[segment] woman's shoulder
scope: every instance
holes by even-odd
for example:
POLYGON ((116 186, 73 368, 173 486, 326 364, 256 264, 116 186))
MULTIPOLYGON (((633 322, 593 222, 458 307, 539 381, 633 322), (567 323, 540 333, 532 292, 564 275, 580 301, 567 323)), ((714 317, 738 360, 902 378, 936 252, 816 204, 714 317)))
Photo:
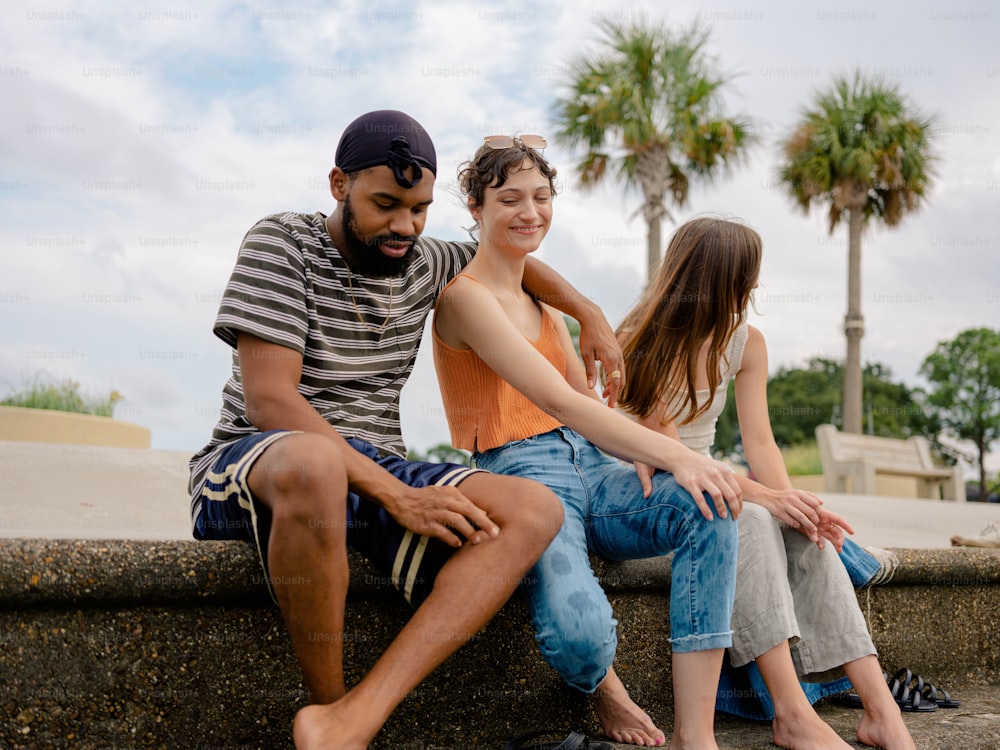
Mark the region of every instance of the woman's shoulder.
POLYGON ((754 368, 763 366, 766 372, 767 362, 767 351, 765 339, 761 331, 755 327, 750 325, 746 325, 746 337, 740 359, 740 370, 744 371, 754 368))
POLYGON ((473 297, 485 294, 492 294, 487 286, 471 275, 463 272, 457 275, 449 281, 439 295, 440 299, 447 299, 452 302, 472 296, 473 297))
POLYGON ((746 338, 745 349, 761 347, 766 347, 765 339, 762 332, 754 326, 746 324, 746 338))

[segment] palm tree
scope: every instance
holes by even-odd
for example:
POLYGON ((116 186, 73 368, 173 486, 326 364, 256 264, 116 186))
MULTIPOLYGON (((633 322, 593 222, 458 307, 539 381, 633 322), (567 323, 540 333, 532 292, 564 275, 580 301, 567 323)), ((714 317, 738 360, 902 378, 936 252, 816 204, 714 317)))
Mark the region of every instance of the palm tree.
POLYGON ((861 231, 873 217, 890 227, 897 225, 903 217, 917 210, 930 188, 935 157, 932 148, 933 119, 913 111, 896 86, 858 72, 850 79, 838 76, 830 90, 818 93, 813 106, 804 110, 800 122, 782 144, 784 159, 778 175, 795 201, 807 212, 813 204, 829 204, 829 230, 831 234, 842 220, 847 220, 849 237, 848 268, 848 307, 844 326, 847 345, 844 379, 842 430, 860 434, 862 422, 862 386, 861 341, 865 327, 861 310, 861 231))
POLYGON ((651 277, 662 253, 661 223, 664 216, 671 218, 665 204, 667 197, 679 208, 687 203, 691 178, 711 180, 719 170, 742 157, 752 141, 749 120, 722 115, 721 92, 728 79, 713 72, 713 62, 703 51, 709 34, 698 23, 676 34, 641 17, 630 23, 604 19, 598 23, 604 34, 599 50, 590 56, 583 55, 571 63, 572 76, 564 94, 555 103, 556 139, 572 148, 584 147, 587 153, 576 168, 583 187, 598 185, 613 166, 627 187, 639 187, 643 197, 641 212, 647 224, 648 272, 651 277))

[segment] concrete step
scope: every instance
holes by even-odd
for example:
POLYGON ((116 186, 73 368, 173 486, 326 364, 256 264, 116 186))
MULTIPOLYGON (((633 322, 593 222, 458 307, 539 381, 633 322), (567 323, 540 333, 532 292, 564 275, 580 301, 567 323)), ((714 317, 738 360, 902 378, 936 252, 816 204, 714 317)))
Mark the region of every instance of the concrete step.
MULTIPOLYGON (((291 720, 306 697, 280 614, 269 600, 251 549, 243 543, 171 541, 0 539, 0 747, 21 748, 289 748, 291 720)), ((896 549, 901 564, 891 583, 858 594, 886 669, 907 665, 962 700, 962 708, 905 717, 920 750, 1000 748, 1000 640, 996 620, 1000 607, 1000 552, 974 549, 924 550, 896 549)), ((452 750, 495 748, 524 731, 550 727, 599 733, 587 701, 563 685, 538 655, 523 603, 512 599, 498 616, 402 703, 374 742, 373 749, 452 750)), ((594 560, 621 623, 618 669, 633 695, 664 729, 673 722, 667 617, 669 563, 663 559, 612 565, 594 560)), ((357 555, 351 554, 352 580, 344 638, 346 671, 350 682, 364 674, 405 622, 409 612, 396 593, 379 584, 379 574, 357 555)), ((772 747, 769 725, 719 715, 716 730, 722 750, 772 747)), ((821 703, 819 711, 844 738, 852 738, 860 712, 821 703)))

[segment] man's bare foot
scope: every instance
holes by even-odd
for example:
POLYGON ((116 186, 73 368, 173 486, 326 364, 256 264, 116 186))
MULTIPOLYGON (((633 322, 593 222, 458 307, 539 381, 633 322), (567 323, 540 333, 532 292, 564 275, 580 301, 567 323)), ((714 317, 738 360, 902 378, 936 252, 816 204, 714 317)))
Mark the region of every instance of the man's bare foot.
POLYGON ((857 740, 863 744, 890 750, 915 750, 915 744, 900 714, 898 708, 894 713, 890 711, 880 717, 871 711, 865 709, 856 734, 857 740))
POLYGON ((339 702, 322 705, 310 705, 303 708, 296 714, 293 725, 293 739, 296 750, 328 750, 333 747, 339 750, 366 750, 371 738, 358 736, 355 722, 347 722, 339 702))
POLYGON ((780 720, 776 717, 772 723, 774 744, 789 750, 849 750, 850 746, 809 706, 807 710, 795 711, 794 715, 782 716, 780 720))
POLYGON ((665 741, 664 733, 655 726, 648 714, 632 701, 624 685, 612 668, 594 694, 594 703, 604 735, 617 742, 641 746, 662 746, 665 741))

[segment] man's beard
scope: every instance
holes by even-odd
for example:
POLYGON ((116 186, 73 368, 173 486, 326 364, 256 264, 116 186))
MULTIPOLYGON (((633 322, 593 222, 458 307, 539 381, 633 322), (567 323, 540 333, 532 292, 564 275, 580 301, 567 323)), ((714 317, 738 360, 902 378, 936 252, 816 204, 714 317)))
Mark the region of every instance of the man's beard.
POLYGON ((347 195, 342 206, 342 229, 346 247, 340 249, 352 270, 359 275, 377 278, 403 277, 416 256, 416 245, 417 235, 405 236, 389 233, 363 239, 357 230, 355 218, 350 202, 350 197, 347 195), (410 247, 403 257, 395 258, 385 255, 378 246, 385 241, 410 242, 410 247))

